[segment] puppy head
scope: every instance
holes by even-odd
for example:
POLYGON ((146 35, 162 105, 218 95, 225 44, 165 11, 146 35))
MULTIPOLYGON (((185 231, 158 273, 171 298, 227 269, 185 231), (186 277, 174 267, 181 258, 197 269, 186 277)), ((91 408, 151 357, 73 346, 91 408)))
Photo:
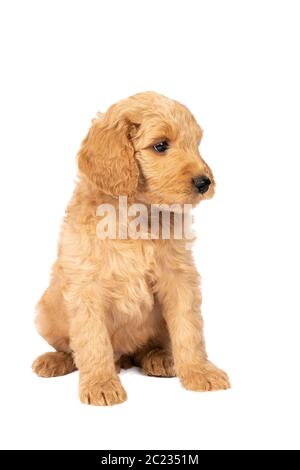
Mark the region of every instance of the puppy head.
POLYGON ((138 200, 146 203, 167 204, 182 204, 187 203, 196 204, 202 199, 211 197, 214 192, 214 180, 211 170, 201 157, 198 149, 202 136, 202 132, 195 119, 186 107, 177 102, 153 92, 147 92, 135 95, 114 105, 104 114, 95 119, 79 153, 78 163, 80 171, 86 175, 102 192, 115 196, 121 195, 136 196, 138 200))
POLYGON ((141 199, 150 203, 181 204, 187 203, 196 204, 202 199, 212 197, 215 185, 212 172, 199 153, 199 146, 202 136, 202 131, 194 117, 186 107, 175 101, 154 93, 145 93, 132 97, 145 109, 140 120, 140 125, 132 141, 135 149, 135 157, 140 166, 139 193, 141 199))

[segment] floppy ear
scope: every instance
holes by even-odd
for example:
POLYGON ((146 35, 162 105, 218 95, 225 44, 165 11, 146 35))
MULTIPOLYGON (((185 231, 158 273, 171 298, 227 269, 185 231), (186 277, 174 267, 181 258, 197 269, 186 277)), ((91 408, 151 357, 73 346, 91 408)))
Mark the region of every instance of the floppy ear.
POLYGON ((78 156, 78 166, 80 171, 87 176, 89 180, 96 184, 100 190, 106 194, 115 196, 124 195, 132 196, 135 192, 138 184, 139 171, 134 156, 134 149, 130 139, 130 132, 133 125, 125 118, 121 118, 113 119, 109 111, 105 115, 101 115, 94 120, 87 136, 82 143, 78 156))

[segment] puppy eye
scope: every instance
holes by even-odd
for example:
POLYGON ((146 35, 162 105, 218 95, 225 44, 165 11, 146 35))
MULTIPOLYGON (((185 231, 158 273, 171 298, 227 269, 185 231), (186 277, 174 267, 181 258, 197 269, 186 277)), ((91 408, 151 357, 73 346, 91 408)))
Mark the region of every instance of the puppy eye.
POLYGON ((158 153, 164 153, 168 148, 168 143, 167 141, 163 141, 153 146, 153 149, 158 153))

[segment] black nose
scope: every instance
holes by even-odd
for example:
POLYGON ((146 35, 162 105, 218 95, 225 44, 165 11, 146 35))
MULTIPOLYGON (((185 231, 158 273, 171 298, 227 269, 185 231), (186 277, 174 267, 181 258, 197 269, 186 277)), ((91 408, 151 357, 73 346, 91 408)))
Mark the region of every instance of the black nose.
POLYGON ((200 176, 198 177, 193 178, 193 182, 199 193, 203 194, 207 192, 210 186, 211 182, 211 180, 207 177, 200 176))

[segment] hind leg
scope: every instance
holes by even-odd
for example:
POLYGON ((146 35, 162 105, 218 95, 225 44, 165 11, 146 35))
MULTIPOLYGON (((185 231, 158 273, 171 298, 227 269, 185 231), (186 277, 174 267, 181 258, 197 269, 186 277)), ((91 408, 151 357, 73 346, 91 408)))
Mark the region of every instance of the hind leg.
POLYGON ((117 373, 120 373, 121 369, 127 370, 128 369, 132 367, 133 365, 132 361, 129 355, 123 355, 116 361, 115 362, 115 366, 117 373))
POLYGON ((33 362, 32 367, 33 370, 38 376, 47 378, 65 375, 77 370, 76 366, 74 362, 73 357, 71 353, 59 352, 49 352, 40 356, 33 362))
POLYGON ((142 369, 148 376, 167 377, 172 377, 176 376, 174 362, 171 347, 169 335, 166 324, 160 313, 160 308, 156 300, 153 314, 154 313, 157 317, 158 321, 157 336, 136 352, 133 357, 134 364, 142 369))
POLYGON ((32 367, 33 371, 38 375, 42 377, 53 377, 67 374, 76 370, 76 366, 74 362, 72 352, 69 345, 69 323, 59 285, 59 281, 56 279, 45 292, 37 307, 36 324, 40 335, 58 352, 51 352, 41 355, 33 362, 32 367))
POLYGON ((158 347, 150 346, 152 347, 146 347, 139 351, 134 357, 134 361, 137 366, 141 367, 144 372, 149 376, 166 377, 176 377, 174 362, 171 352, 165 349, 158 347))

